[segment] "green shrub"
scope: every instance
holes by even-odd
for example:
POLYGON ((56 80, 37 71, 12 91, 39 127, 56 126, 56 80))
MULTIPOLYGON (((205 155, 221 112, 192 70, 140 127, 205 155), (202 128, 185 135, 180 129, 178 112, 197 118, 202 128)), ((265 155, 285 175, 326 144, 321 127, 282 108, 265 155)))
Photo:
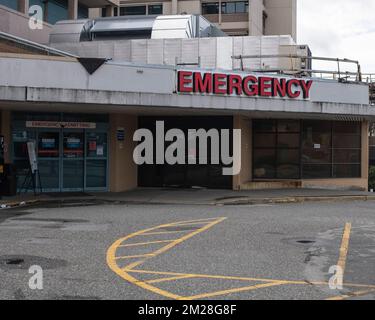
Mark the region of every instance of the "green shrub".
POLYGON ((375 191, 375 166, 371 166, 369 169, 369 189, 374 189, 375 191))

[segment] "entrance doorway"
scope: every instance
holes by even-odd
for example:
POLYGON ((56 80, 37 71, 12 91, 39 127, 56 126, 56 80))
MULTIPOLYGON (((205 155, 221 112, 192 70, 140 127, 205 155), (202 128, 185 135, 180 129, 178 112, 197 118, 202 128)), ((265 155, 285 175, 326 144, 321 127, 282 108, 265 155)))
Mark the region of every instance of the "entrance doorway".
POLYGON ((36 141, 36 152, 41 180, 41 185, 43 192, 71 192, 94 191, 106 191, 108 187, 108 136, 106 126, 96 124, 95 129, 38 128, 31 128, 27 127, 19 128, 13 128, 13 161, 16 167, 18 179, 18 186, 20 189, 28 171, 28 162, 27 147, 26 143, 31 140, 36 141))

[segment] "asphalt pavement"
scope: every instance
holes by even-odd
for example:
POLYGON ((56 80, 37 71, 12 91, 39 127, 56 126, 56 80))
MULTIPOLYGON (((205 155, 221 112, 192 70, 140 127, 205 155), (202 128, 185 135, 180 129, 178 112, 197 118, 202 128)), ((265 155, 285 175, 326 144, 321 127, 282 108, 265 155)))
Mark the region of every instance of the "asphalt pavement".
POLYGON ((304 299, 375 299, 375 202, 369 201, 319 202, 284 204, 230 205, 203 205, 133 204, 113 203, 93 199, 39 204, 28 207, 0 210, 0 299, 304 299), (32 290, 29 285, 31 265, 40 265, 43 271, 43 290, 32 290), (339 264, 344 270, 344 285, 342 289, 329 287, 329 281, 334 274, 329 272, 331 267, 339 264))

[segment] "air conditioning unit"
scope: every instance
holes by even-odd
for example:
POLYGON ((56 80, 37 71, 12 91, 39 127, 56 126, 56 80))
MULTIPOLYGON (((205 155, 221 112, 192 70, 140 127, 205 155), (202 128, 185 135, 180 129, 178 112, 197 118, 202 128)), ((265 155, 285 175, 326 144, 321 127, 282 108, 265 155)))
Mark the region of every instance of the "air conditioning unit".
POLYGON ((281 69, 286 73, 294 74, 297 73, 303 73, 307 75, 311 73, 308 71, 312 69, 312 60, 310 59, 312 55, 310 48, 306 45, 280 45, 280 55, 282 56, 280 59, 280 65, 281 69))

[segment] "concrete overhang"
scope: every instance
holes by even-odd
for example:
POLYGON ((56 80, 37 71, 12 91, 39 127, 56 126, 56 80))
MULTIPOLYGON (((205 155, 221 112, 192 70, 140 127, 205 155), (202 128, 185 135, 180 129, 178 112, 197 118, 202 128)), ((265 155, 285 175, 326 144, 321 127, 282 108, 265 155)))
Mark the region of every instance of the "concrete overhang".
POLYGON ((90 8, 95 8, 102 7, 110 5, 115 6, 119 6, 120 2, 119 0, 79 0, 80 3, 90 8))
POLYGON ((259 117, 315 119, 332 119, 350 121, 375 120, 375 107, 367 105, 358 105, 335 103, 320 103, 308 101, 293 101, 285 100, 281 103, 277 100, 258 98, 210 96, 201 96, 131 92, 45 88, 0 86, 0 109, 37 111, 45 110, 51 112, 63 111, 70 112, 99 112, 103 113, 120 112, 138 114, 172 114, 178 115, 191 114, 240 114, 254 118, 259 117))

